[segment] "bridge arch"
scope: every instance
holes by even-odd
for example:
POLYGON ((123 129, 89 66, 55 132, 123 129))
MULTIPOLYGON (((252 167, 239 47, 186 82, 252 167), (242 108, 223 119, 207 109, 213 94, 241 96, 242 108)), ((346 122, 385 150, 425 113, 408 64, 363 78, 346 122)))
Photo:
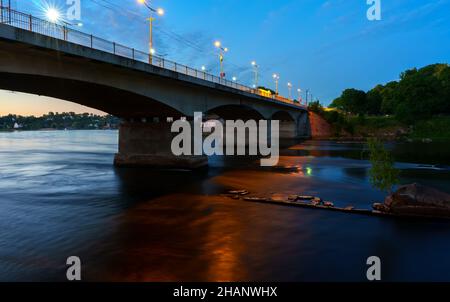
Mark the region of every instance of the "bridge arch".
POLYGON ((105 112, 121 118, 175 117, 176 119, 184 115, 181 112, 170 106, 163 103, 141 95, 115 87, 107 86, 95 83, 69 79, 50 77, 49 76, 2 72, 0 75, 0 89, 51 97, 72 102, 105 112))
POLYGON ((282 110, 281 110, 279 111, 278 111, 273 114, 272 115, 271 119, 273 120, 277 120, 285 122, 295 122, 295 117, 290 113, 286 111, 282 110))
POLYGON ((279 137, 283 139, 292 139, 298 137, 298 129, 296 120, 294 116, 289 112, 282 110, 278 111, 276 111, 272 116, 272 120, 278 120, 279 122, 279 137))

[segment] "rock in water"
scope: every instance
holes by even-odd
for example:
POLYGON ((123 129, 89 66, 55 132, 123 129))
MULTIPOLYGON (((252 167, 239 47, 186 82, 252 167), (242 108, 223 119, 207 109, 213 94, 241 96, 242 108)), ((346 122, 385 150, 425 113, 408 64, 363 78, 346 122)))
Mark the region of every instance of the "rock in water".
POLYGON ((380 203, 374 203, 372 206, 375 211, 382 212, 387 212, 389 211, 388 207, 384 204, 380 203))
POLYGON ((450 194, 445 193, 429 187, 423 186, 419 184, 413 184, 411 185, 406 185, 401 187, 394 193, 387 197, 384 204, 388 212, 401 215, 416 215, 425 216, 446 217, 450 218, 450 194))
POLYGON ((326 201, 325 203, 324 201, 324 206, 329 207, 334 207, 334 203, 330 202, 331 201, 326 201))

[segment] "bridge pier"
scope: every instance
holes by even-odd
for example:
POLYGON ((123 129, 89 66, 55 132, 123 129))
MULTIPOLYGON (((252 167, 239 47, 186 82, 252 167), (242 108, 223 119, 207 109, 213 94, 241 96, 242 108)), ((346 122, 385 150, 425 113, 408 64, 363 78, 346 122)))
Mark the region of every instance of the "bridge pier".
POLYGON ((295 121, 281 121, 280 119, 279 124, 279 138, 282 139, 294 139, 300 137, 299 132, 297 128, 297 125, 295 121))
POLYGON ((171 143, 173 138, 178 133, 171 133, 171 123, 165 121, 136 122, 126 121, 121 124, 119 130, 119 152, 115 155, 114 164, 117 166, 141 166, 158 168, 189 169, 195 169, 208 165, 208 160, 206 156, 174 156, 171 150, 171 143))

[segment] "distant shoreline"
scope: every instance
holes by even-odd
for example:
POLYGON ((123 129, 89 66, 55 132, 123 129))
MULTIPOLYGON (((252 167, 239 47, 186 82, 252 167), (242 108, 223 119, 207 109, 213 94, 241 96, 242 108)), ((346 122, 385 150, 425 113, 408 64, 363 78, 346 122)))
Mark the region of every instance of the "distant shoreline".
POLYGON ((0 133, 9 132, 35 132, 54 131, 117 131, 118 129, 111 128, 109 129, 61 129, 47 128, 44 128, 40 129, 27 130, 19 129, 0 129, 0 133))

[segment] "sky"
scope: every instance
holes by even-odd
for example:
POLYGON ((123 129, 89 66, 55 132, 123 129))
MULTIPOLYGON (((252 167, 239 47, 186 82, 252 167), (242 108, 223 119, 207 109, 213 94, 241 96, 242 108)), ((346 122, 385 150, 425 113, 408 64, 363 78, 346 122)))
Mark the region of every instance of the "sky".
MULTIPOLYGON (((370 7, 365 0, 156 0, 148 2, 155 8, 162 7, 166 14, 155 21, 154 46, 158 54, 168 59, 200 69, 203 64, 214 74, 219 74, 218 54, 213 44, 216 39, 230 49, 225 58, 225 70, 229 78, 236 76, 241 83, 249 86, 253 85, 252 60, 258 62, 260 77, 259 84, 274 89, 273 72, 280 75, 280 94, 288 95, 287 83, 292 82, 295 93, 298 88, 310 90, 314 98, 327 105, 347 88, 368 90, 381 83, 397 80, 401 71, 434 63, 450 63, 450 0, 381 0, 381 21, 368 21, 366 13, 370 7)), ((148 49, 148 10, 133 0, 81 0, 82 31, 144 51, 148 49)), ((40 115, 49 111, 98 112, 88 108, 50 98, 0 91, 0 115, 11 113, 40 115)), ((44 17, 42 7, 48 5, 57 7, 64 13, 69 7, 64 0, 12 0, 18 10, 44 17)))

